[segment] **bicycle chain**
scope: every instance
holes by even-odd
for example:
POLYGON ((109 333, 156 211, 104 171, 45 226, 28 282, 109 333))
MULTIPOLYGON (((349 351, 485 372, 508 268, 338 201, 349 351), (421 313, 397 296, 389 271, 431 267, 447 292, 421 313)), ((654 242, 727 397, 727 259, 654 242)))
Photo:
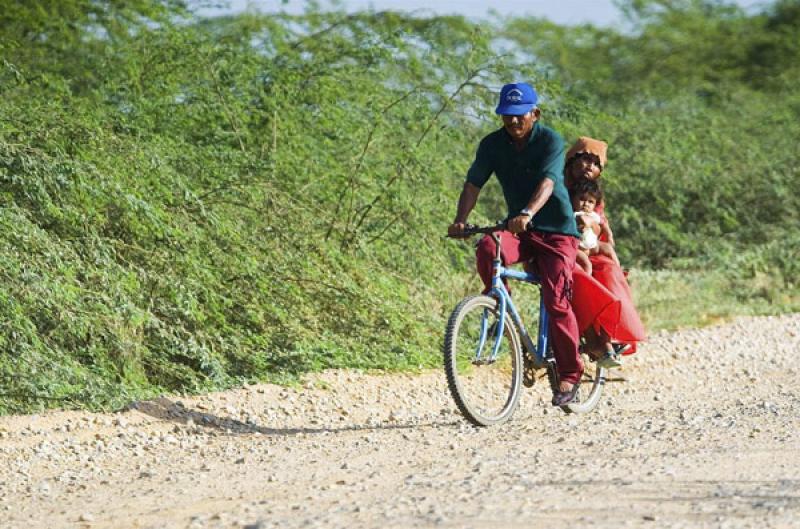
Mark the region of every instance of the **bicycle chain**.
POLYGON ((535 384, 536 376, 536 371, 535 367, 534 358, 532 354, 526 349, 523 353, 523 385, 527 388, 531 388, 535 384))

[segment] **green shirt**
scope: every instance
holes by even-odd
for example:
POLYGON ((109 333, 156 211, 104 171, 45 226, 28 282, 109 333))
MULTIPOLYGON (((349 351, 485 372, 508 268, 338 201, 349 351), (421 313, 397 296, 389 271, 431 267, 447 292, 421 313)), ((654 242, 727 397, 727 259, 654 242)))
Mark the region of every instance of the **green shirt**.
POLYGON ((508 133, 502 128, 489 134, 480 142, 475 159, 468 172, 466 180, 481 189, 493 173, 497 176, 502 188, 508 209, 509 218, 518 215, 520 211, 525 208, 540 183, 547 177, 554 182, 553 193, 544 205, 533 217, 534 230, 564 234, 579 237, 569 196, 563 180, 564 162, 564 141, 558 133, 536 121, 528 142, 523 150, 517 151, 508 133))

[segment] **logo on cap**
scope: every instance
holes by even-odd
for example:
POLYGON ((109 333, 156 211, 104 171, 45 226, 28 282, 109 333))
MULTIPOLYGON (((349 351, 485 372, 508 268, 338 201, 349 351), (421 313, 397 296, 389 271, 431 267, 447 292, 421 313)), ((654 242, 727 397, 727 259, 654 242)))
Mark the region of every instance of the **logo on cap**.
POLYGON ((523 96, 522 92, 517 89, 513 89, 508 92, 506 96, 506 100, 513 103, 517 103, 521 101, 523 96))

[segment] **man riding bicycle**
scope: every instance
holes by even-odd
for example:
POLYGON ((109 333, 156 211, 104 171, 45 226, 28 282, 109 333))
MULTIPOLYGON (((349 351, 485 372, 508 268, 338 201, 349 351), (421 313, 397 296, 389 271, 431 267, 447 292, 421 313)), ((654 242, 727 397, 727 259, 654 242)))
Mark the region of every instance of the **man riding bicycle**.
MULTIPOLYGON (((563 180, 564 158, 564 142, 559 134, 539 122, 540 110, 537 106, 538 97, 533 87, 525 83, 512 83, 502 87, 496 113, 502 116, 503 127, 482 138, 460 195, 455 219, 448 229, 448 235, 457 236, 463 233, 467 219, 476 203, 482 187, 494 172, 500 182, 508 210, 508 232, 502 232, 501 255, 504 266, 532 260, 541 279, 543 300, 550 319, 550 332, 561 384, 553 397, 553 406, 563 406, 575 398, 583 370, 583 365, 578 352, 579 332, 571 304, 572 290, 572 271, 575 264, 579 236, 567 190, 563 180)), ((478 271, 488 293, 491 286, 495 246, 488 235, 479 242, 476 254, 478 271)))

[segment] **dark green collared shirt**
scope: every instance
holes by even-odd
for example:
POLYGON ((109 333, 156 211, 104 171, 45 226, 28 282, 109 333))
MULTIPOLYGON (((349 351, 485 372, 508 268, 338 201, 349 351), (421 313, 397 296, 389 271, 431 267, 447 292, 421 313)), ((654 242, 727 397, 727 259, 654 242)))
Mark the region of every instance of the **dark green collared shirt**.
POLYGON ((521 151, 517 151, 508 133, 502 128, 488 135, 480 142, 475 159, 468 172, 466 180, 481 189, 493 173, 497 176, 502 188, 507 205, 509 217, 515 216, 525 207, 544 178, 549 178, 555 183, 553 193, 545 204, 533 218, 534 229, 545 232, 558 233, 579 237, 568 193, 563 181, 564 159, 564 141, 558 133, 536 121, 527 146, 521 151))

